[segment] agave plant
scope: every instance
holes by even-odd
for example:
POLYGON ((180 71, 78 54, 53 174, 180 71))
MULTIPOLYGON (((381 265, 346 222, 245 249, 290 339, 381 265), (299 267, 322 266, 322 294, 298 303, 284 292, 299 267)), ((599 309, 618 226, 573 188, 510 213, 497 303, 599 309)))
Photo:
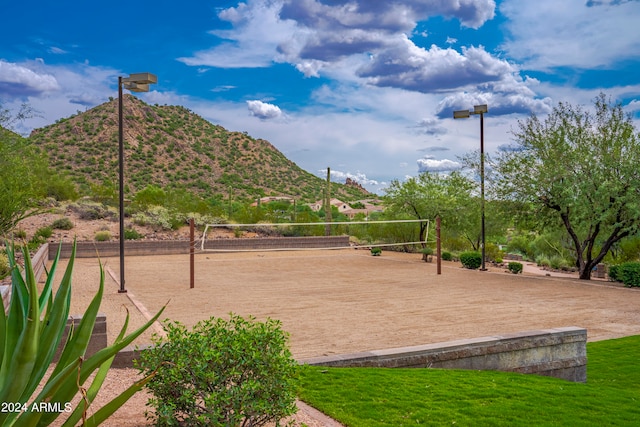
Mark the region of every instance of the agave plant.
POLYGON ((74 244, 67 268, 54 296, 53 291, 53 281, 60 254, 60 248, 48 273, 42 292, 38 293, 37 284, 30 256, 26 248, 21 248, 24 255, 24 277, 20 272, 15 257, 15 248, 7 244, 7 253, 11 270, 11 298, 8 310, 2 305, 0 312, 0 402, 4 405, 0 415, 0 426, 46 426, 55 420, 62 411, 70 413, 63 426, 74 426, 80 422, 86 426, 98 425, 112 414, 134 394, 142 388, 151 377, 147 377, 135 383, 120 395, 88 417, 86 412, 104 381, 116 353, 128 345, 151 325, 159 316, 164 308, 144 325, 125 337, 129 318, 128 313, 123 327, 114 343, 87 358, 84 355, 91 336, 102 297, 104 285, 104 272, 101 265, 99 289, 76 328, 71 330, 57 363, 50 376, 43 382, 44 377, 51 363, 64 332, 69 313, 71 294, 71 281, 76 249, 74 244), (83 396, 74 408, 70 403, 79 392, 83 396), (87 380, 95 372, 92 381, 87 380), (36 394, 39 384, 42 389, 36 394))

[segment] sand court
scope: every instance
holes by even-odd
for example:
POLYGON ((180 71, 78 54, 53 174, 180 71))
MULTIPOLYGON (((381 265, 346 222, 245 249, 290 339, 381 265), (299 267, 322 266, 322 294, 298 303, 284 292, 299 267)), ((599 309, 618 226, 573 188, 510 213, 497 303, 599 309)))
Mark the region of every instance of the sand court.
MULTIPOLYGON (((336 251, 258 252, 236 253, 198 253, 195 262, 195 289, 189 289, 189 255, 126 257, 126 288, 152 314, 169 302, 162 316, 189 325, 212 316, 227 317, 230 312, 263 320, 268 317, 279 320, 290 335, 290 346, 294 357, 301 358, 423 344, 530 330, 568 326, 587 328, 589 341, 640 334, 640 289, 629 289, 606 282, 504 273, 500 268, 485 272, 462 269, 459 263, 443 263, 442 275, 436 275, 436 264, 422 262, 419 254, 405 254, 386 251, 378 258, 363 250, 344 249, 336 251)), ((144 316, 131 302, 128 295, 118 293, 118 284, 107 274, 101 311, 107 315, 110 341, 114 338, 124 320, 126 306, 132 316, 130 329, 144 323, 144 316)), ((81 313, 98 287, 99 269, 97 259, 77 259, 75 273, 71 313, 81 313)), ((119 278, 118 258, 104 258, 102 263, 119 278)), ((146 332, 136 343, 150 343, 151 332, 146 332)))

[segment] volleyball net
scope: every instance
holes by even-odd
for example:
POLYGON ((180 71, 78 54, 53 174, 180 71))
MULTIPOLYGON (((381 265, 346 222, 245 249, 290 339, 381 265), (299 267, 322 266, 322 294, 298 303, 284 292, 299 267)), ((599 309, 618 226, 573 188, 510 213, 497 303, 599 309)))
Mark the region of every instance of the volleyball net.
POLYGON ((340 222, 304 222, 237 224, 224 223, 216 224, 206 224, 200 239, 196 244, 202 252, 299 251, 310 250, 367 249, 375 247, 401 250, 406 252, 419 250, 425 246, 435 242, 429 240, 430 219, 404 219, 397 220, 348 221, 340 222))

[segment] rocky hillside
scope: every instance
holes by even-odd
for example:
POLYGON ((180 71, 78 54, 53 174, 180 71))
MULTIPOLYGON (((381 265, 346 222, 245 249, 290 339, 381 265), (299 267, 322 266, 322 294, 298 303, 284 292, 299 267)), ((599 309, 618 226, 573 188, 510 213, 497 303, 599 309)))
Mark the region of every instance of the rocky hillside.
MULTIPOLYGON (((206 198, 225 198, 231 193, 235 200, 251 200, 264 196, 291 196, 310 202, 322 198, 326 181, 305 171, 289 160, 268 141, 253 138, 245 133, 233 132, 211 123, 183 107, 177 106, 151 106, 130 95, 124 95, 125 182, 127 197, 151 184, 168 189, 184 189, 206 198)), ((65 172, 78 186, 81 192, 86 194, 97 191, 118 191, 118 133, 117 98, 111 101, 69 118, 60 120, 52 125, 33 131, 29 139, 49 156, 51 166, 56 170, 65 172)), ((346 200, 357 200, 366 196, 364 188, 333 183, 332 196, 346 200)))

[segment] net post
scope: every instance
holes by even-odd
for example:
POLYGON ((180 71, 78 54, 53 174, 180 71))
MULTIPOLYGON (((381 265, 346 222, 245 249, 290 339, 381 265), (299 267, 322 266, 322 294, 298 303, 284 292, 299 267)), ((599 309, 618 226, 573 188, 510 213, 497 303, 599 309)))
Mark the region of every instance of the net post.
POLYGON ((190 287, 192 290, 195 286, 194 264, 195 264, 194 260, 195 248, 195 227, 194 220, 192 217, 189 222, 190 226, 190 287))
POLYGON ((436 216, 436 241, 437 245, 436 245, 437 267, 437 275, 441 275, 441 223, 440 216, 436 216))

